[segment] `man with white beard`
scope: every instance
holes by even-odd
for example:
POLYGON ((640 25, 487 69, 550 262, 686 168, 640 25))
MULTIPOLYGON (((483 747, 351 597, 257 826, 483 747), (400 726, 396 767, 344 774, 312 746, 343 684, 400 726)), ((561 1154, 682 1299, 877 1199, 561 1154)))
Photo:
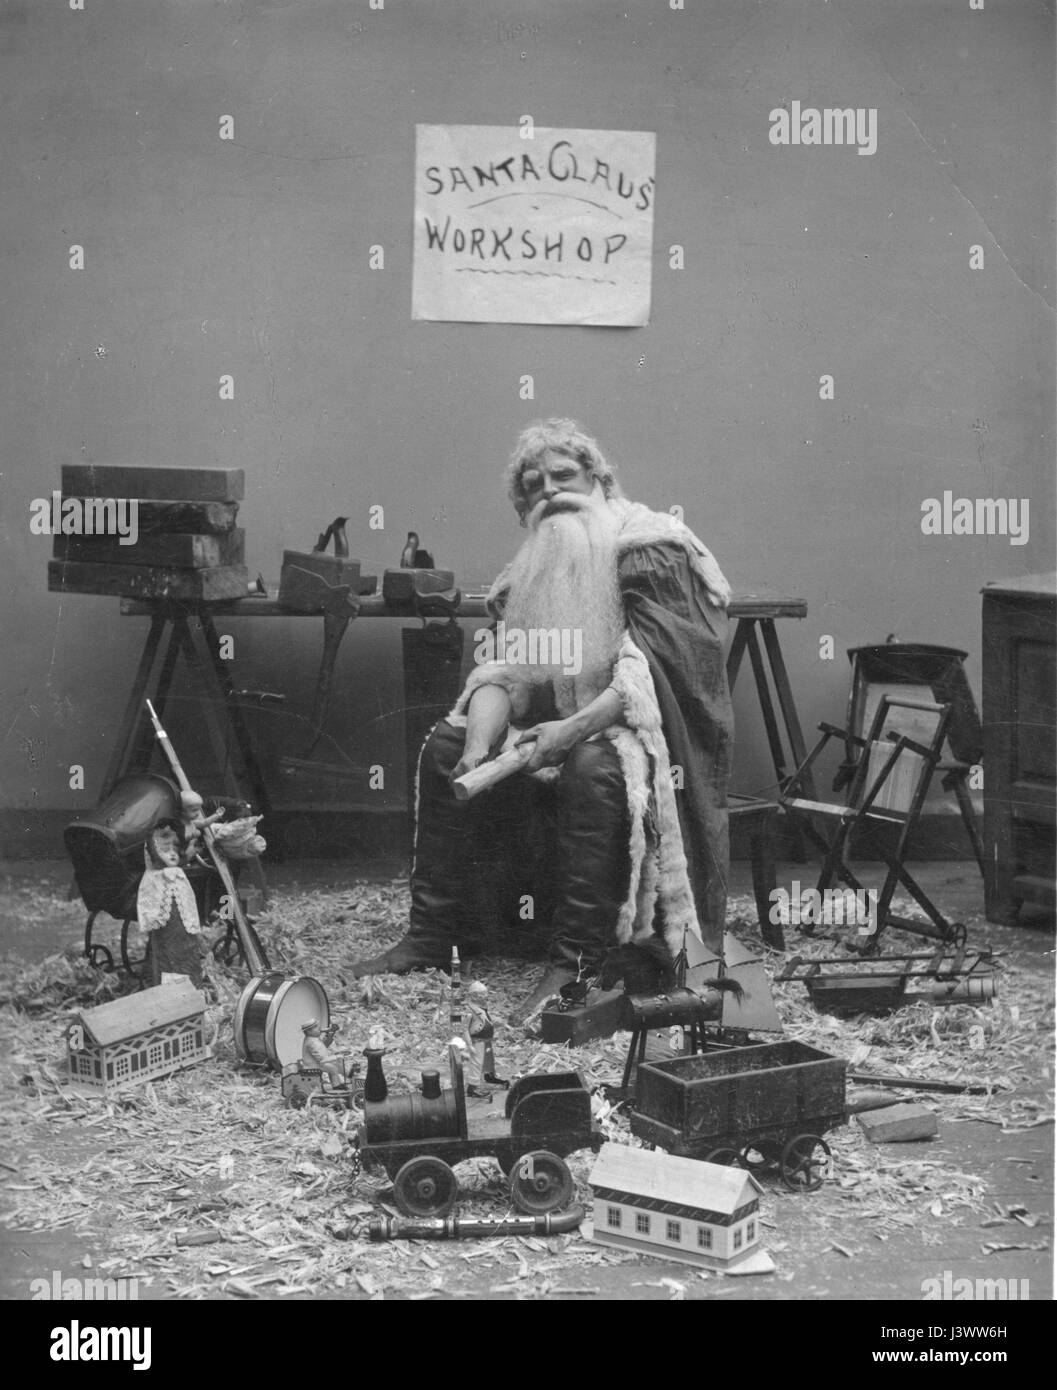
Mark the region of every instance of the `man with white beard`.
POLYGON ((671 960, 690 930, 718 955, 722 952, 728 858, 726 792, 732 740, 732 717, 724 663, 729 587, 709 550, 677 519, 626 500, 596 443, 569 420, 548 420, 521 433, 508 472, 511 500, 530 536, 493 586, 487 602, 506 641, 475 668, 452 713, 432 731, 420 755, 410 930, 395 947, 352 966, 355 976, 449 967, 453 945, 464 959, 480 952, 489 935, 517 922, 528 896, 536 925, 549 919, 549 968, 520 1011, 527 1018, 566 984, 595 976, 628 945, 671 960), (469 802, 457 802, 451 782, 511 744, 532 746, 520 771, 469 802))

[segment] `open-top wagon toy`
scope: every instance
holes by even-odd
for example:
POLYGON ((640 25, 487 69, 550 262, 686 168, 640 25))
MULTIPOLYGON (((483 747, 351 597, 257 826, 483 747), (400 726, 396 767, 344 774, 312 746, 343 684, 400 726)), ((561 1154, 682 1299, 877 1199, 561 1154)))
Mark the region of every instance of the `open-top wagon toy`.
POLYGON ((590 1095, 579 1075, 573 1072, 528 1075, 514 1082, 507 1094, 504 1115, 467 1116, 462 1058, 454 1047, 450 1053, 452 1088, 442 1090, 438 1070, 422 1071, 420 1091, 407 1095, 390 1096, 382 1067, 383 1049, 368 1048, 364 1095, 364 1122, 357 1135, 359 1159, 365 1167, 383 1167, 393 1182, 395 1204, 406 1217, 446 1217, 455 1204, 458 1186, 452 1165, 469 1158, 494 1157, 509 1182, 513 1204, 527 1215, 538 1216, 566 1207, 573 1197, 573 1178, 563 1158, 585 1147, 597 1151, 604 1139, 591 1117, 590 1095))
POLYGON ((796 1192, 816 1190, 830 1170, 830 1151, 823 1134, 845 1122, 846 1062, 800 1042, 790 1041, 706 1051, 697 1055, 639 1065, 630 1124, 634 1134, 672 1154, 723 1164, 739 1164, 755 1173, 776 1163, 785 1186, 796 1192))

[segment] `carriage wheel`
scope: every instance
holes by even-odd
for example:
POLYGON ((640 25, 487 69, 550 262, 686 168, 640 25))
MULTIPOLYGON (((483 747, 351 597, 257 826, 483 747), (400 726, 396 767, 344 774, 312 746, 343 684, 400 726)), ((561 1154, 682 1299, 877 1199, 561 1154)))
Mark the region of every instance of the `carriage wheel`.
POLYGON ((572 1175, 563 1159, 548 1151, 535 1151, 519 1156, 510 1175, 511 1196, 514 1204, 521 1212, 530 1215, 542 1215, 566 1205, 571 1201, 574 1189, 572 1175))
POLYGON ((93 925, 98 915, 98 911, 94 911, 89 914, 85 925, 84 948, 84 954, 90 966, 109 972, 113 971, 114 967, 113 957, 109 949, 104 945, 93 943, 92 938, 93 925), (101 964, 100 959, 105 962, 101 964))
POLYGON ((123 966, 135 979, 142 979, 142 970, 146 962, 146 957, 134 962, 130 958, 128 951, 128 938, 130 929, 136 919, 128 918, 123 921, 120 942, 120 950, 123 966))
POLYGON ((831 1170, 831 1151, 825 1140, 818 1135, 807 1133, 797 1135, 790 1139, 783 1148, 780 1161, 781 1177, 787 1188, 796 1193, 818 1190, 831 1170))
POLYGON ((720 1146, 706 1154, 703 1161, 724 1166, 739 1166, 741 1162, 740 1156, 737 1150, 729 1146, 720 1146))
MULTIPOLYGON (((229 921, 224 938, 213 946, 212 953, 215 959, 229 968, 236 968, 245 964, 245 960, 241 940, 234 924, 229 921)), ((251 919, 247 918, 247 928, 250 936, 260 955, 262 963, 266 971, 271 971, 271 966, 266 952, 251 919)))
POLYGON ((442 1160, 432 1156, 420 1156, 405 1163, 397 1172, 394 1181, 394 1203, 404 1215, 411 1217, 429 1218, 446 1216, 454 1208, 457 1192, 457 1183, 454 1171, 442 1160))
POLYGON ((739 1157, 740 1166, 754 1174, 774 1164, 777 1158, 777 1153, 774 1146, 765 1140, 745 1146, 741 1151, 739 1157))
POLYGON ((232 924, 228 923, 225 936, 213 946, 212 953, 215 960, 226 966, 232 966, 237 961, 239 948, 238 939, 232 924))
MULTIPOLYGON (((266 971, 270 971, 272 968, 266 951, 254 924, 255 920, 247 917, 246 921, 248 933, 264 965, 266 971)), ((241 942, 236 931, 236 939, 237 951, 236 960, 241 964, 247 964, 241 942)))
POLYGON ((93 968, 109 973, 115 970, 113 958, 109 949, 103 945, 93 944, 86 953, 89 965, 93 968))
POLYGON ((123 920, 120 941, 120 952, 124 968, 130 973, 135 973, 128 954, 128 935, 132 919, 127 918, 123 920))

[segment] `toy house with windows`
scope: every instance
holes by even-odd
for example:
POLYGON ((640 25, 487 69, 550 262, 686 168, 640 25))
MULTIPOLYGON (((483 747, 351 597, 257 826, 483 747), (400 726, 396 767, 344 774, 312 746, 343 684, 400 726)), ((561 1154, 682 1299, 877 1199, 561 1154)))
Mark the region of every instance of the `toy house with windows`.
POLYGON ((205 997, 187 981, 158 986, 90 1009, 77 1011, 66 1032, 70 1081, 106 1096, 197 1062, 212 1054, 205 1041, 205 997))
MULTIPOLYGON (((602 1150, 589 1177, 593 1192, 593 1241, 681 1262, 726 1270, 763 1255, 759 1248, 759 1198, 762 1188, 747 1171, 609 1142, 602 1150)), ((767 1256, 765 1267, 773 1268, 767 1256)))

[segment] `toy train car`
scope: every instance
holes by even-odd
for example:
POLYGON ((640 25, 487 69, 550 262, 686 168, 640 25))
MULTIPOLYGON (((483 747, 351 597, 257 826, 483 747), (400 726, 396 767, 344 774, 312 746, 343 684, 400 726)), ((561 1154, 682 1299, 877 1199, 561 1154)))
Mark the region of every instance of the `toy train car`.
POLYGON ((364 1122, 356 1137, 360 1159, 365 1167, 382 1167, 393 1181, 395 1205, 408 1217, 443 1217, 453 1209, 458 1191, 453 1164, 474 1157, 493 1157, 509 1181, 513 1203, 520 1211, 533 1216, 555 1211, 571 1202, 574 1184, 564 1157, 580 1149, 598 1150, 604 1138, 591 1118, 590 1095, 578 1073, 535 1074, 516 1080, 506 1095, 505 1114, 467 1118, 462 1060, 454 1050, 451 1055, 451 1089, 442 1089, 438 1070, 423 1071, 419 1092, 390 1097, 382 1068, 383 1049, 369 1049, 364 1091, 364 1122))
POLYGON ((702 1159, 712 1163, 739 1165, 755 1172, 776 1164, 784 1184, 794 1192, 816 1191, 830 1171, 831 1152, 823 1134, 845 1122, 846 1061, 795 1040, 772 1044, 756 1044, 639 1065, 630 1126, 636 1136, 675 1155, 702 1159))

